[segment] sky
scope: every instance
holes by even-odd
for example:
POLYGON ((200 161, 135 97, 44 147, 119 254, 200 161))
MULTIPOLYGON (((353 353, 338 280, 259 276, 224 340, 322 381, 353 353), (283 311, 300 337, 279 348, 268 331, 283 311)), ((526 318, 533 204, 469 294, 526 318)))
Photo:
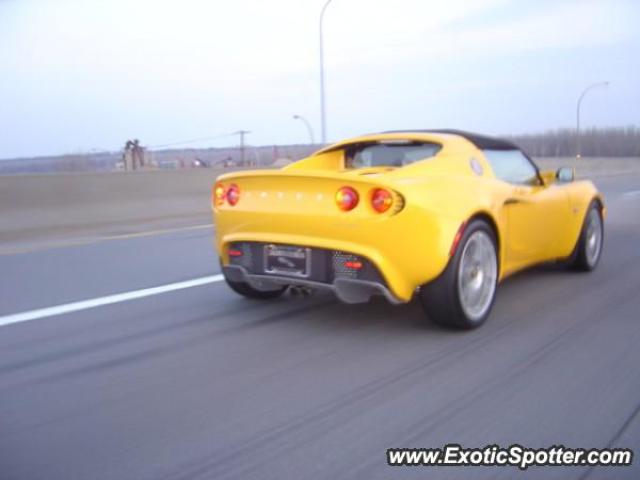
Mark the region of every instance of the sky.
MULTIPOLYGON (((154 147, 196 139, 184 147, 224 147, 239 143, 232 132, 248 129, 247 142, 254 145, 305 143, 310 139, 304 124, 292 117, 299 114, 310 121, 317 142, 320 138, 319 15, 325 0, 108 0, 0 0, 0 158, 23 157, 120 149, 128 138, 138 138, 143 145, 154 147)), ((332 0, 326 11, 324 29, 327 124, 327 141, 378 131, 408 128, 461 128, 489 134, 514 134, 574 126, 577 97, 586 86, 606 79, 611 85, 591 91, 582 104, 582 123, 586 126, 640 126, 640 0, 332 0)))

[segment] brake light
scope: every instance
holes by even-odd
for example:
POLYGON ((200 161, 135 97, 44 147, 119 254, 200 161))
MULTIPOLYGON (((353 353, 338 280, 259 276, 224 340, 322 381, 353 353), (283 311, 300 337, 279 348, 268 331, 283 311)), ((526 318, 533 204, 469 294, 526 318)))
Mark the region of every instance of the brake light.
POLYGON ((243 252, 240 250, 234 249, 230 249, 228 252, 229 256, 234 257, 239 257, 243 255, 243 252))
POLYGON ((221 183, 216 183, 213 190, 212 199, 215 206, 220 206, 224 204, 226 194, 224 185, 221 183))
POLYGON ((345 211, 349 211, 355 208, 359 201, 359 196, 356 190, 350 187, 345 186, 338 190, 335 196, 335 200, 337 205, 340 210, 345 211))
POLYGON ((235 184, 231 184, 227 190, 226 195, 226 199, 230 206, 235 206, 238 202, 240 198, 240 192, 239 187, 235 184))
POLYGON ((391 193, 387 190, 380 188, 373 190, 371 200, 372 206, 375 211, 379 213, 383 213, 391 207, 393 203, 393 197, 391 193))
POLYGON ((362 262, 358 261, 347 261, 344 263, 344 267, 350 269, 356 270, 360 270, 363 266, 362 262))

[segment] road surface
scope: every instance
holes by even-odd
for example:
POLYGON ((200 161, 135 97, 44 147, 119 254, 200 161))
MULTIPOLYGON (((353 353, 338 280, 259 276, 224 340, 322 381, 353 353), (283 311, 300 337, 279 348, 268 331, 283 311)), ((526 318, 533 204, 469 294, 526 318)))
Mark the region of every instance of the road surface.
POLYGON ((624 447, 640 449, 640 176, 602 178, 609 209, 604 254, 599 268, 591 274, 578 274, 551 267, 538 268, 512 277, 501 286, 491 318, 482 328, 469 332, 447 331, 426 322, 418 304, 394 307, 381 300, 364 305, 343 305, 328 294, 285 298, 263 304, 236 297, 215 275, 219 272, 209 229, 195 229, 0 256, 0 335, 0 476, 1 480, 178 479, 481 478, 640 478, 640 459, 629 468, 537 467, 522 473, 512 467, 387 467, 386 450, 391 447, 440 447, 449 442, 471 447, 518 443, 525 446, 624 447), (47 309, 27 319, 11 315, 85 300, 61 315, 47 309), (190 286, 181 282, 204 278, 202 285, 190 286), (99 300, 114 294, 123 294, 102 305, 99 300))

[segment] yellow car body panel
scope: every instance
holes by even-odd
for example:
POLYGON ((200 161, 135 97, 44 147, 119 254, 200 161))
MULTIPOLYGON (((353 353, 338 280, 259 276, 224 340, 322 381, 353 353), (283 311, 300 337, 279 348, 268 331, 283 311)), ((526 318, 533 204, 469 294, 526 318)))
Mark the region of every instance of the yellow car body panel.
POLYGON ((223 266, 229 264, 228 247, 231 242, 255 242, 303 246, 349 252, 366 258, 378 268, 394 297, 401 302, 408 302, 418 287, 438 277, 447 266, 455 237, 461 227, 473 217, 481 216, 493 226, 498 240, 499 268, 500 279, 529 266, 570 256, 577 242, 588 206, 594 199, 603 200, 590 181, 556 183, 552 175, 545 174, 542 186, 513 185, 496 178, 484 153, 467 139, 454 134, 401 132, 362 136, 338 143, 281 169, 242 171, 222 175, 216 181, 226 186, 234 184, 240 188, 240 199, 236 205, 213 205, 217 249, 223 266), (346 170, 343 148, 356 143, 407 140, 439 143, 441 147, 436 156, 401 167, 378 167, 346 170), (349 186, 358 192, 361 201, 355 209, 345 212, 336 207, 335 194, 342 186, 349 186), (371 205, 370 199, 374 188, 384 188, 394 193, 394 206, 386 212, 378 214, 371 205))

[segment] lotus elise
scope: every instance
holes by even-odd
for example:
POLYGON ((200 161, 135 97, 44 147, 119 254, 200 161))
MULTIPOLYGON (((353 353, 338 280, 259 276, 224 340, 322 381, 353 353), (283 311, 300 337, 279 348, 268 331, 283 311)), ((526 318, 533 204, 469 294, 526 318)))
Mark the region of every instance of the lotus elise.
POLYGON ((543 262, 562 261, 582 272, 595 269, 603 249, 605 208, 602 196, 590 180, 575 181, 573 168, 562 168, 556 171, 540 171, 530 157, 510 141, 454 130, 428 130, 420 131, 395 131, 358 137, 334 144, 283 168, 233 172, 219 177, 213 187, 212 200, 216 239, 223 275, 231 290, 253 299, 274 299, 291 287, 332 290, 340 300, 350 303, 366 302, 376 294, 395 304, 407 303, 416 295, 428 315, 435 322, 452 327, 473 328, 482 324, 490 314, 499 282, 515 272, 543 262))

